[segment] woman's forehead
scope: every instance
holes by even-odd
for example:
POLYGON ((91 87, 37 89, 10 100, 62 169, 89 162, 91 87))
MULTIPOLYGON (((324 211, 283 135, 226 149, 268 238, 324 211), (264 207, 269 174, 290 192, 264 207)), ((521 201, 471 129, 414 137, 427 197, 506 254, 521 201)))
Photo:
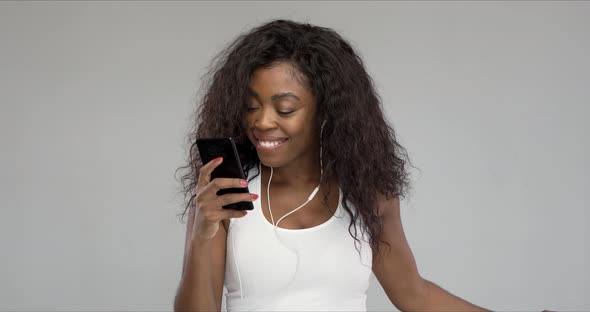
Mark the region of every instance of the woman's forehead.
POLYGON ((253 72, 248 91, 249 95, 259 98, 262 101, 273 101, 288 98, 297 101, 308 101, 313 99, 313 96, 309 89, 296 78, 293 72, 292 66, 286 63, 281 63, 269 68, 258 68, 253 72))

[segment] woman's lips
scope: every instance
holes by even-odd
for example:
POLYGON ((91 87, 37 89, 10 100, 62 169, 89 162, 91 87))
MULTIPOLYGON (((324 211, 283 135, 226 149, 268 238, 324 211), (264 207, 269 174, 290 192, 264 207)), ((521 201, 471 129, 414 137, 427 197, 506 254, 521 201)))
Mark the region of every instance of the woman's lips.
POLYGON ((256 148, 259 149, 264 150, 271 151, 275 150, 281 147, 284 143, 284 142, 288 140, 287 138, 278 140, 270 140, 268 141, 260 140, 259 141, 257 137, 256 148))

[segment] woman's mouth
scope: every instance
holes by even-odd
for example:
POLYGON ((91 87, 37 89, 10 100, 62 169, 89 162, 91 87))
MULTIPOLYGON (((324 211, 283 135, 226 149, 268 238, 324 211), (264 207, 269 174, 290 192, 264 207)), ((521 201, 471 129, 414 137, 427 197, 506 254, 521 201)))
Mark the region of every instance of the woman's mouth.
POLYGON ((278 148, 283 145, 284 142, 288 140, 286 137, 285 139, 271 140, 258 140, 257 138, 256 148, 264 150, 274 150, 278 148))

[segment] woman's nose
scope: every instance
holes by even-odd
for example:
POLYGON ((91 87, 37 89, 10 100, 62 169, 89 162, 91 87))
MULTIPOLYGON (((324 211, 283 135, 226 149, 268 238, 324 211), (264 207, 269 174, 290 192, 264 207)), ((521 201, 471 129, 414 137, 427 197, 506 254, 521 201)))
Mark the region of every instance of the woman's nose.
POLYGON ((276 124, 275 117, 271 110, 261 108, 258 113, 255 120, 254 126, 262 130, 269 129, 276 127, 276 124))

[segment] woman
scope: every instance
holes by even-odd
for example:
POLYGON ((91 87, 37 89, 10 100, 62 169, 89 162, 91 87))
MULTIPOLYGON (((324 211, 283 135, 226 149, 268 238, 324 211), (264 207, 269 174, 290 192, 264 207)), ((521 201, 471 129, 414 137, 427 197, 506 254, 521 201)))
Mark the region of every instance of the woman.
POLYGON ((400 218, 399 198, 404 196, 409 185, 407 169, 408 159, 404 150, 396 141, 394 132, 385 119, 378 96, 360 58, 346 41, 331 29, 284 20, 276 20, 255 28, 239 37, 219 56, 217 66, 210 70, 212 78, 197 114, 197 127, 190 140, 205 137, 234 137, 245 151, 241 157, 249 181, 225 178, 211 180, 210 173, 224 160, 214 160, 202 166, 194 142, 191 147, 189 165, 191 172, 184 176, 186 194, 190 194, 183 274, 175 300, 175 310, 220 310, 224 284, 227 290, 227 310, 301 310, 357 311, 366 310, 366 291, 372 270, 392 303, 401 310, 484 310, 449 293, 420 276, 414 258, 405 238, 400 218), (223 205, 240 201, 253 201, 255 209, 249 212, 221 209, 223 205), (252 193, 216 195, 218 189, 247 186, 252 193))

